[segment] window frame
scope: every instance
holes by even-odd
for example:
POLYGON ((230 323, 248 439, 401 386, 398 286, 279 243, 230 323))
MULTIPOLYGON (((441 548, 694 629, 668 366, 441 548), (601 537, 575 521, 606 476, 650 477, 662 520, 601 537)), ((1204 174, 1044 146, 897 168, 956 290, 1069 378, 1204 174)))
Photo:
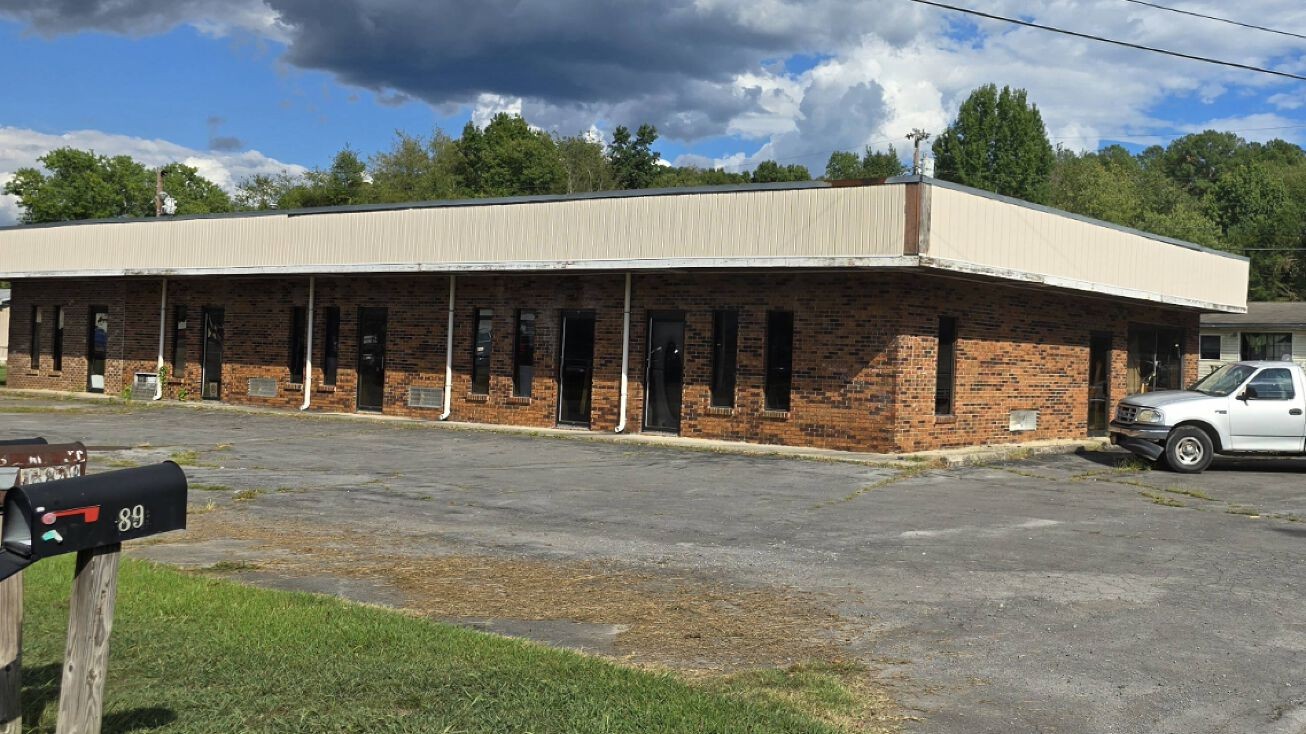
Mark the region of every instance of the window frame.
POLYGON ((1201 334, 1199 338, 1199 360, 1214 361, 1222 359, 1222 336, 1218 334, 1201 334), (1215 345, 1214 356, 1208 356, 1207 344, 1213 340, 1215 345))
POLYGON ((306 336, 307 322, 307 308, 303 306, 292 306, 291 310, 288 361, 289 373, 289 383, 294 384, 303 384, 305 377, 305 364, 307 360, 307 340, 306 336))
POLYGON ((719 309, 713 311, 711 380, 710 385, 710 408, 733 409, 736 405, 738 359, 739 311, 734 309, 719 309))
POLYGON ((539 316, 538 312, 532 309, 517 309, 515 317, 513 356, 513 377, 512 396, 518 398, 531 398, 533 394, 533 384, 535 373, 535 362, 537 335, 539 316), (530 325, 525 341, 527 345, 526 351, 523 351, 523 328, 526 324, 530 325), (530 378, 523 379, 522 368, 530 368, 530 378), (523 356, 528 360, 523 362, 523 356))
POLYGON ((958 335, 959 326, 957 317, 949 316, 939 316, 936 338, 936 377, 934 414, 939 417, 951 417, 956 415, 956 353, 959 340, 958 335))
MULTIPOLYGON (((1240 361, 1290 361, 1293 353, 1293 336, 1291 332, 1241 332, 1240 337, 1240 361), (1248 356, 1248 337, 1275 338, 1276 342, 1282 344, 1286 338, 1286 351, 1279 351, 1278 355, 1268 356, 1248 356), (1289 356, 1288 360, 1280 359, 1285 354, 1289 356)), ((1261 349, 1269 349, 1272 343, 1268 341, 1261 349)))
POLYGON ((493 353, 493 322, 494 312, 492 308, 475 308, 473 312, 471 351, 472 364, 469 379, 469 393, 473 395, 489 395, 493 353), (484 355, 479 355, 483 322, 486 326, 484 333, 486 338, 484 355))
POLYGON ((339 357, 341 314, 339 306, 332 306, 323 308, 324 328, 322 362, 323 386, 335 386, 337 382, 339 369, 339 357))
POLYGON ((792 408, 794 340, 795 334, 795 315, 793 311, 783 310, 767 311, 764 387, 764 409, 768 412, 789 413, 792 408), (778 326, 787 321, 786 345, 785 349, 779 349, 778 326), (783 400, 778 400, 782 388, 783 400))

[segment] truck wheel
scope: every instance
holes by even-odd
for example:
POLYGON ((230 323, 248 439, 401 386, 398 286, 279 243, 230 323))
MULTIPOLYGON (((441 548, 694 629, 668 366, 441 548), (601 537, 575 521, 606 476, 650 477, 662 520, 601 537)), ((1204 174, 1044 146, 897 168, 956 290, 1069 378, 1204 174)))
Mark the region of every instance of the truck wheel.
POLYGON ((1205 431, 1194 426, 1183 426, 1174 430, 1170 435, 1165 446, 1164 458, 1171 469, 1177 473, 1194 474, 1201 473, 1210 465, 1214 457, 1213 442, 1205 431))

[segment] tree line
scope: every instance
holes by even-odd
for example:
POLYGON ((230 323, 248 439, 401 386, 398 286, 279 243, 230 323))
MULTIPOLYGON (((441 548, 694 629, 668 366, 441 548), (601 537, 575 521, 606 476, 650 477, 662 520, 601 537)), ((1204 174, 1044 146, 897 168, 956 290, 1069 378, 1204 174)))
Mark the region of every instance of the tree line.
MULTIPOLYGON (((1099 219, 1248 256, 1252 259, 1251 298, 1259 300, 1306 300, 1306 266, 1299 253, 1306 252, 1306 150, 1287 141, 1249 142, 1230 132, 1204 131, 1135 152, 1115 144, 1096 151, 1076 152, 1051 145, 1040 112, 1023 90, 986 85, 971 93, 952 122, 932 143, 937 177, 1099 219)), ((166 165, 163 187, 176 214, 396 203, 416 201, 811 180, 807 167, 770 160, 745 171, 667 165, 653 148, 659 136, 654 126, 616 127, 608 144, 590 135, 563 136, 536 129, 520 116, 499 113, 484 128, 468 123, 457 139, 439 131, 427 136, 398 132, 389 147, 365 159, 347 146, 335 155, 330 166, 296 175, 287 172, 246 178, 231 195, 184 164, 166 165)), ((26 223, 154 215, 154 171, 125 156, 110 157, 63 147, 41 157, 41 168, 21 168, 3 190, 17 197, 26 223)), ((830 155, 823 176, 827 180, 889 178, 906 172, 896 149, 835 152, 830 155)))

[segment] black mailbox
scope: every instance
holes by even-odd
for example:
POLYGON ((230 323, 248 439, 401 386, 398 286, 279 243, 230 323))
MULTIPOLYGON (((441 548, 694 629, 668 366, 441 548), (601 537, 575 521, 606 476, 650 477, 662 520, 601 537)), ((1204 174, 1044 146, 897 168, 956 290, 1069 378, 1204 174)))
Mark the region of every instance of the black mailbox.
POLYGON ((44 445, 48 445, 48 441, 42 437, 32 437, 34 438, 20 439, 8 439, 0 440, 0 446, 44 445))
POLYGON ((110 545, 155 534, 186 528, 187 480, 181 468, 172 461, 156 465, 16 487, 8 491, 4 501, 3 525, 0 529, 0 581, 43 558, 110 545))

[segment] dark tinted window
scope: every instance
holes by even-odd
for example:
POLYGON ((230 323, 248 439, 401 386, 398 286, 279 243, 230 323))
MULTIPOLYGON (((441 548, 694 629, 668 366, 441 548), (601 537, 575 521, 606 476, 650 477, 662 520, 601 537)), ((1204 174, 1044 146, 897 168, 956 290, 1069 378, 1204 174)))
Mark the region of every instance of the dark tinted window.
POLYGON ((39 306, 32 306, 30 313, 30 369, 34 370, 38 370, 40 366, 41 345, 40 340, 41 335, 40 330, 42 320, 41 311, 39 306))
POLYGON ((517 315, 513 367, 513 395, 517 397, 531 397, 534 369, 536 314, 532 311, 520 310, 517 315))
POLYGON ((323 346, 323 380, 325 385, 336 385, 339 361, 340 323, 340 307, 332 306, 324 309, 325 324, 323 346))
POLYGON ((1288 333, 1242 333, 1241 353, 1242 359, 1246 361, 1255 360, 1267 360, 1274 361, 1291 359, 1292 351, 1292 335, 1288 333))
POLYGON ((292 308, 289 344, 289 364, 290 382, 295 383, 302 383, 304 379, 304 369, 306 357, 306 308, 297 306, 292 308))
POLYGON ((1221 359, 1221 337, 1218 335, 1202 335, 1200 338, 1200 359, 1205 360, 1217 360, 1221 359))
POLYGON ((957 336, 957 319, 953 317, 941 317, 939 321, 936 375, 936 398, 935 409, 936 415, 953 415, 955 408, 954 400, 955 388, 955 359, 957 336))
POLYGON ((713 342, 711 388, 711 407, 733 408, 735 404, 738 330, 738 312, 730 310, 718 310, 713 313, 713 342))
POLYGON ((789 411, 791 404, 793 341, 793 316, 792 312, 773 311, 768 314, 767 331, 765 393, 765 409, 771 411, 789 411))
POLYGON ((171 363, 172 367, 172 374, 179 379, 185 371, 186 357, 186 337, 188 324, 187 320, 188 316, 187 307, 183 305, 178 305, 174 307, 173 332, 173 347, 171 363))
POLYGON ((64 327, 65 310, 63 306, 55 307, 54 314, 52 353, 53 367, 54 371, 62 371, 63 365, 64 327))
POLYGON ((473 348, 473 359, 471 381, 471 392, 475 394, 488 394, 492 346, 492 333, 493 311, 489 309, 477 309, 475 313, 475 330, 473 348))

